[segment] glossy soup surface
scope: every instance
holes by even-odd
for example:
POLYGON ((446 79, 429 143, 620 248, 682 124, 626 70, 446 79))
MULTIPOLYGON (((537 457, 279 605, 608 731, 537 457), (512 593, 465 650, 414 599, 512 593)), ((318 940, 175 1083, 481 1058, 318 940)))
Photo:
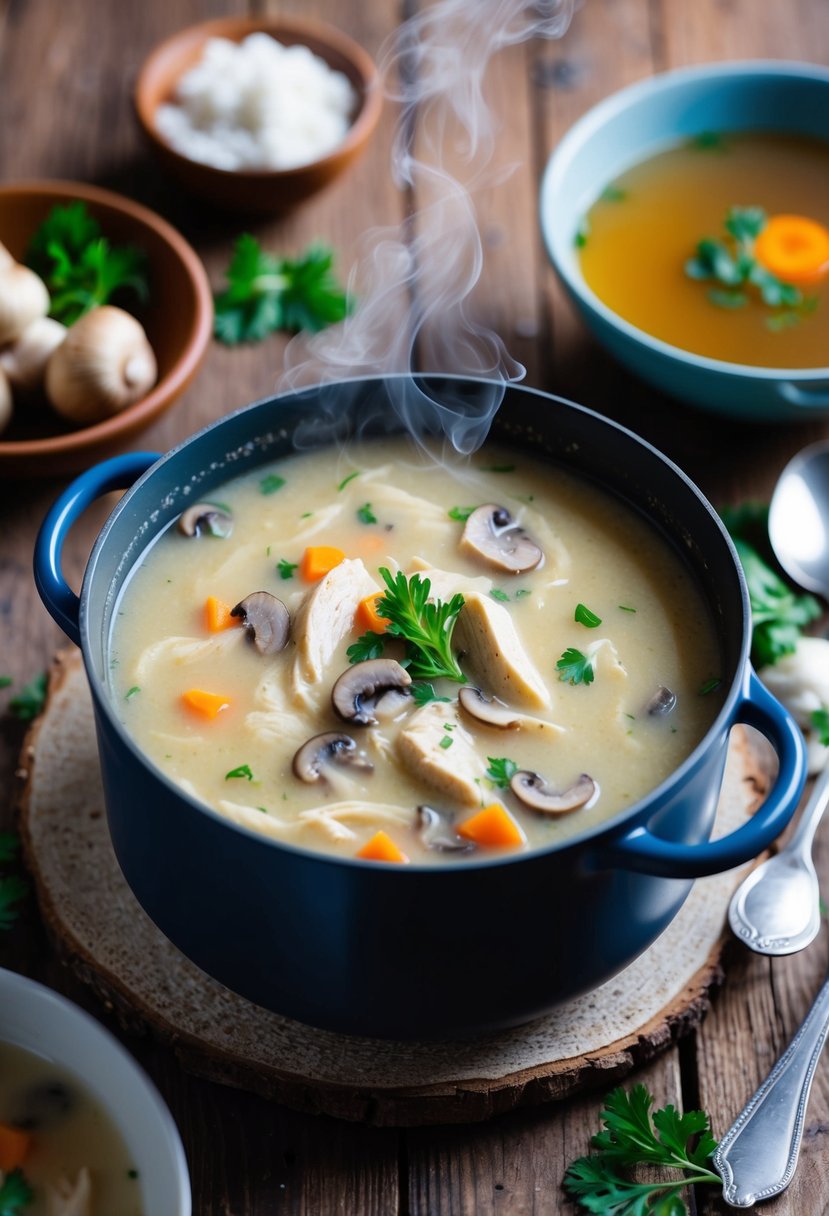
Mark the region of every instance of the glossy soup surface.
POLYGON ((674 147, 643 162, 618 177, 590 209, 580 260, 586 283, 614 312, 642 330, 673 345, 712 358, 749 365, 788 368, 825 367, 829 361, 829 275, 801 289, 809 304, 801 316, 762 303, 756 291, 749 291, 746 305, 730 309, 711 302, 710 293, 718 284, 690 279, 683 268, 702 238, 724 238, 723 220, 731 207, 761 207, 769 215, 794 214, 810 218, 829 228, 829 143, 790 135, 725 133, 710 140, 674 147))
MULTIPOLYGON (((427 460, 399 441, 290 457, 225 484, 207 497, 233 511, 232 537, 182 536, 174 525, 154 544, 127 584, 117 614, 111 652, 112 696, 120 718, 149 758, 175 783, 238 823, 304 847, 352 857, 381 829, 411 861, 439 863, 460 855, 425 847, 415 829, 416 807, 425 804, 440 811, 450 835, 484 806, 503 806, 519 826, 523 849, 555 842, 609 817, 663 781, 700 740, 721 705, 720 671, 720 657, 710 617, 695 583, 661 537, 631 510, 587 484, 520 453, 488 448, 448 468, 427 460), (354 619, 358 599, 381 589, 380 566, 429 577, 442 600, 466 596, 452 642, 468 681, 510 703, 520 720, 517 729, 486 727, 458 707, 458 682, 433 680, 440 701, 418 708, 410 697, 392 718, 367 727, 344 724, 331 709, 331 685, 350 666, 346 651, 364 630, 354 619), (461 551, 463 509, 490 503, 505 506, 544 550, 542 565, 524 574, 503 574, 461 551), (206 625, 205 602, 211 595, 230 605, 261 589, 280 597, 291 613, 291 639, 281 654, 263 658, 239 625, 211 634, 206 625), (597 795, 573 813, 553 816, 526 809, 510 790, 492 781, 490 757, 541 774, 560 791, 587 772, 598 785, 597 795), (310 737, 333 729, 349 731, 373 772, 329 765, 317 783, 304 783, 291 772, 294 753, 310 737), (315 584, 301 578, 303 551, 317 545, 337 546, 348 559, 315 584), (497 645, 474 655, 464 642, 464 616, 473 604, 495 623, 497 645), (594 678, 590 684, 562 682, 556 664, 569 647, 590 659, 594 678), (228 707, 211 719, 187 707, 181 696, 194 688, 221 696, 228 707), (677 694, 676 708, 668 715, 649 715, 645 708, 659 685, 677 694), (580 603, 602 621, 592 628, 573 619, 580 603), (503 651, 527 682, 512 682, 503 651), (327 594, 333 615, 320 605, 327 594)), ((488 846, 476 845, 460 857, 479 856, 488 846)), ((399 643, 390 643, 386 653, 403 658, 399 643)))
POLYGON ((141 1216, 140 1181, 125 1143, 101 1106, 75 1076, 49 1061, 15 1045, 0 1042, 0 1124, 23 1131, 29 1139, 20 1168, 34 1195, 33 1203, 25 1208, 26 1216, 53 1216, 57 1213, 89 1212, 89 1216, 141 1216), (77 1205, 76 1189, 86 1187, 80 1176, 82 1169, 88 1171, 90 1206, 77 1205))

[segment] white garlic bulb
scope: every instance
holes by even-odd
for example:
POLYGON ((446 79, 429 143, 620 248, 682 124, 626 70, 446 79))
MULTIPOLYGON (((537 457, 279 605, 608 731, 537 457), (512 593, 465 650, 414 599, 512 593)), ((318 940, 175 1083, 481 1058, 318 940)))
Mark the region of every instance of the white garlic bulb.
POLYGON ((808 745, 808 765, 810 773, 821 771, 829 759, 829 750, 821 744, 813 729, 812 714, 818 709, 829 709, 829 640, 821 637, 800 637, 797 642, 795 651, 781 658, 775 664, 762 668, 758 674, 763 683, 790 711, 806 736, 808 745))
POLYGON ((157 379, 157 366, 155 357, 142 327, 136 319, 119 308, 105 305, 90 311, 68 329, 65 339, 51 356, 47 364, 45 381, 46 393, 55 410, 69 420, 84 426, 108 417, 145 396, 157 379))
POLYGON ((29 325, 16 342, 0 350, 0 364, 14 388, 25 391, 33 391, 42 385, 47 362, 53 352, 64 340, 68 329, 60 323, 48 317, 40 317, 29 325))
POLYGON ((13 409, 12 392, 10 383, 5 373, 0 368, 0 434, 4 431, 10 422, 12 417, 13 409))
POLYGON ((16 340, 34 320, 47 315, 50 305, 49 293, 43 281, 30 269, 17 262, 0 269, 0 346, 16 340))

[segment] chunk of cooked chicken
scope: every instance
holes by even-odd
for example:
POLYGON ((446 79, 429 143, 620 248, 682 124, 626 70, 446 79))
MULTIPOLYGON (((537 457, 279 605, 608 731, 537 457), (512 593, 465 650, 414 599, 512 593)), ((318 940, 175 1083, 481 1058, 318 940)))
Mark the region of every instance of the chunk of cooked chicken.
POLYGON ((476 591, 486 595, 491 589, 493 584, 491 579, 485 576, 476 576, 454 571, 446 571, 434 567, 424 559, 416 556, 410 562, 410 573, 419 573, 422 579, 430 579, 430 599, 448 601, 456 592, 466 596, 476 591))
POLYGON ((356 611, 361 600, 380 589, 371 577, 360 559, 345 559, 328 573, 310 590, 295 616, 292 628, 292 635, 296 645, 292 683, 294 693, 303 701, 307 685, 315 685, 320 682, 335 651, 343 639, 353 629, 356 611))
POLYGON ((395 747, 399 759, 413 775, 427 783, 445 797, 469 806, 476 806, 481 804, 481 780, 485 775, 485 764, 475 749, 473 737, 460 722, 457 704, 433 702, 415 711, 407 720, 397 737, 395 747))
POLYGON ((91 1216, 91 1176, 87 1167, 81 1167, 74 1183, 63 1174, 54 1185, 47 1183, 46 1192, 49 1216, 91 1216))
POLYGON ((508 611, 487 597, 475 592, 466 597, 454 631, 453 646, 465 654, 463 665, 481 685, 509 704, 516 704, 536 709, 547 709, 550 705, 550 698, 539 673, 524 649, 508 611))

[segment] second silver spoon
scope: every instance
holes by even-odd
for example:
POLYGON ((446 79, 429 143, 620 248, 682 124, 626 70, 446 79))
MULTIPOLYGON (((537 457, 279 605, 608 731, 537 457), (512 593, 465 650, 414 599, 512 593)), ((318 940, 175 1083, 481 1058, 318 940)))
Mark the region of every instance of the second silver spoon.
POLYGON ((817 827, 829 801, 829 769, 825 769, 818 778, 811 795, 802 812, 796 831, 784 848, 750 873, 737 889, 729 905, 729 921, 733 932, 753 950, 766 955, 786 955, 802 950, 813 941, 820 929, 820 909, 818 880, 811 855, 812 844, 817 827))

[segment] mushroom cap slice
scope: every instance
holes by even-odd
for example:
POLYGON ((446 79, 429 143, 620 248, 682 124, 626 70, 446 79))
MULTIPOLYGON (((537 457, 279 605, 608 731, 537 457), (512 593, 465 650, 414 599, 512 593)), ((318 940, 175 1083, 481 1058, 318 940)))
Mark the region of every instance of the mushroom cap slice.
POLYGON ((487 698, 480 689, 472 685, 465 685, 458 691, 458 701, 461 707, 469 716, 486 725, 502 729, 518 729, 523 719, 521 713, 509 707, 497 697, 487 698))
POLYGON ((233 526, 232 517, 229 512, 215 504, 207 503, 197 503, 188 508, 180 515, 177 526, 179 532, 188 537, 200 536, 206 532, 214 536, 225 539, 231 535, 233 526))
POLYGON ((311 738, 298 749, 293 758, 292 769, 295 776, 303 782, 311 784, 324 779, 323 768, 330 763, 348 766, 368 772, 372 771, 374 767, 371 761, 358 753, 356 741, 350 736, 342 732, 326 732, 311 738))
POLYGON ((254 643, 258 652, 263 655, 271 655, 280 652, 287 643, 290 631, 290 615, 284 603, 267 591, 259 591, 250 594, 232 608, 230 613, 234 617, 241 617, 248 634, 254 643))
POLYGON ((461 539, 461 548, 484 560, 487 564, 498 570, 518 574, 534 569, 542 562, 544 555, 543 550, 526 530, 514 521, 508 509, 496 504, 485 504, 473 511, 466 522, 461 539))
POLYGON ((467 853, 475 848, 474 842, 461 838, 454 833, 446 817, 437 810, 427 805, 419 805, 416 810, 415 828, 422 843, 431 850, 447 853, 467 853))
POLYGON ((665 686, 659 686, 648 702, 645 708, 646 712, 649 716, 666 716, 672 712, 676 705, 677 701, 677 696, 672 690, 665 686))
POLYGON ((518 770, 510 780, 510 789, 524 806, 536 811, 549 814, 560 814, 572 812, 586 805, 597 794, 598 787, 595 781, 587 774, 581 774, 575 783, 566 790, 559 792, 552 789, 540 774, 527 770, 518 770))
POLYGON ((377 704, 386 694, 394 690, 405 695, 412 681, 408 672, 397 661, 385 658, 367 660, 353 665, 338 678, 332 689, 332 705, 339 717, 356 725, 372 725, 377 723, 374 711, 377 704))

